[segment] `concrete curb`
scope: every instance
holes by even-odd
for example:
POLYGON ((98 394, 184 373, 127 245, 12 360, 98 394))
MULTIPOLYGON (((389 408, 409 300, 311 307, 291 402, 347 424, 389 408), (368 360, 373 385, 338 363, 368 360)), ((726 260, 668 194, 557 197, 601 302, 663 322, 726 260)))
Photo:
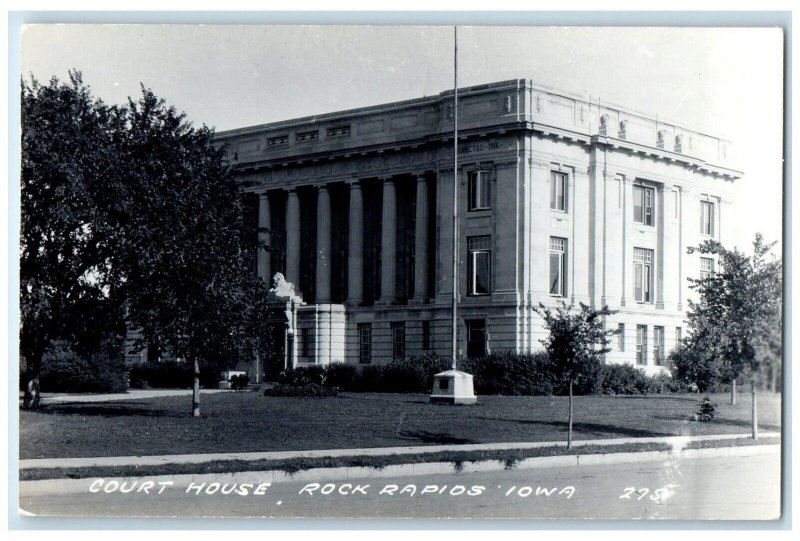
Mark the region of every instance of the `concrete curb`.
MULTIPOLYGON (((464 462, 458 470, 454 462, 434 462, 388 466, 379 470, 367 467, 316 468, 289 474, 280 470, 256 471, 229 473, 199 474, 109 478, 103 480, 130 484, 137 483, 136 488, 149 481, 153 483, 154 491, 158 490, 159 482, 172 482, 171 487, 187 487, 191 484, 251 484, 254 488, 260 485, 293 482, 313 482, 362 480, 455 473, 464 474, 509 470, 501 460, 490 460, 477 462, 464 462)), ((521 460, 509 468, 521 470, 544 468, 573 467, 630 463, 640 463, 734 456, 742 457, 780 454, 781 444, 695 449, 678 449, 674 451, 653 451, 634 453, 619 453, 534 457, 521 460)), ((98 477, 82 479, 59 479, 20 481, 19 492, 22 497, 87 493, 93 483, 98 483, 98 477)))
MULTIPOLYGON (((99 466, 146 466, 172 464, 196 464, 220 460, 241 460, 245 461, 354 456, 376 456, 432 453, 446 451, 485 451, 540 448, 547 447, 566 447, 564 440, 545 442, 524 442, 395 447, 382 447, 378 448, 261 452, 194 454, 142 456, 29 459, 19 460, 19 469, 42 468, 57 468, 99 466)), ((751 434, 742 434, 625 438, 584 440, 572 442, 574 447, 593 445, 618 445, 630 443, 662 443, 670 445, 674 448, 682 448, 690 442, 750 438, 751 434)), ((764 438, 781 437, 779 432, 767 432, 760 435, 764 438)))

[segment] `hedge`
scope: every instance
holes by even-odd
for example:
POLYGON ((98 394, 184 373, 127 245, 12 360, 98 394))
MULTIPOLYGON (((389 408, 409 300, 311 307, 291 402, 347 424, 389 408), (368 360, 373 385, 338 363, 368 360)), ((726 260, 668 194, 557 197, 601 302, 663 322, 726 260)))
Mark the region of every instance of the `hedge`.
MULTIPOLYGON (((314 365, 285 371, 279 378, 279 384, 292 386, 319 385, 344 391, 357 392, 430 393, 434 374, 450 369, 451 363, 449 358, 432 354, 398 359, 383 365, 354 365, 335 363, 325 366, 314 365)), ((458 368, 473 375, 474 391, 479 395, 517 395, 522 396, 563 395, 568 393, 568 386, 545 352, 532 354, 496 353, 484 357, 459 360, 458 368)), ((623 364, 598 365, 590 376, 576 383, 573 390, 575 394, 591 394, 624 395, 687 391, 687 387, 667 374, 649 376, 634 366, 623 364)))

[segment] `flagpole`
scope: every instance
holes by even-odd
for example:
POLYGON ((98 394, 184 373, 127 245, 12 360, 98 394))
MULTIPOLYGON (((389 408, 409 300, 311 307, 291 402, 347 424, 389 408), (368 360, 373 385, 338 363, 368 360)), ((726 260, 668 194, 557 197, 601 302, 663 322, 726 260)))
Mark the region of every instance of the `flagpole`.
POLYGON ((458 246, 459 242, 458 233, 458 189, 459 185, 458 164, 458 77, 457 71, 458 67, 457 61, 458 57, 457 40, 457 27, 454 26, 454 169, 453 178, 454 182, 453 199, 453 263, 452 287, 453 291, 452 300, 452 370, 457 370, 457 327, 458 277, 458 246))

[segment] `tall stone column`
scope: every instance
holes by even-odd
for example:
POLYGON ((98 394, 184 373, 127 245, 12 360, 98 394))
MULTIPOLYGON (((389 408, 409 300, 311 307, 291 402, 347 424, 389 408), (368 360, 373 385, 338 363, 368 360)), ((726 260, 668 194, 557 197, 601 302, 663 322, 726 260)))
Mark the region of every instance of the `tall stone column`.
POLYGON ((416 303, 422 303, 429 297, 428 286, 428 193, 426 177, 419 175, 416 180, 416 204, 415 227, 415 251, 414 274, 414 294, 413 301, 416 303))
POLYGON ((331 299, 331 219, 330 197, 327 186, 323 185, 318 188, 317 207, 317 229, 316 280, 316 303, 329 303, 331 299))
POLYGON ((363 229, 364 225, 363 210, 363 197, 360 182, 350 182, 348 257, 348 278, 347 299, 348 303, 356 305, 363 301, 363 229))
POLYGON ((396 256, 396 189, 393 179, 384 179, 383 188, 381 254, 381 292, 378 304, 390 304, 395 300, 396 256))
POLYGON ((622 271, 621 275, 622 283, 622 294, 620 302, 620 306, 626 306, 626 303, 634 307, 636 303, 634 296, 633 259, 632 230, 633 230, 633 186, 630 178, 627 176, 623 178, 623 229, 622 271))
POLYGON ((299 270, 300 258, 300 206, 299 197, 296 189, 289 189, 287 200, 286 217, 286 280, 295 285, 296 290, 300 291, 302 284, 299 283, 300 274, 299 270))
MULTIPOLYGON (((269 246, 271 241, 269 232, 264 230, 270 228, 271 217, 270 216, 270 205, 269 198, 266 192, 259 194, 258 221, 258 225, 259 231, 258 235, 259 243, 265 246, 269 246)), ((271 263, 270 259, 271 253, 259 247, 257 254, 257 272, 259 277, 269 284, 271 279, 271 263)))

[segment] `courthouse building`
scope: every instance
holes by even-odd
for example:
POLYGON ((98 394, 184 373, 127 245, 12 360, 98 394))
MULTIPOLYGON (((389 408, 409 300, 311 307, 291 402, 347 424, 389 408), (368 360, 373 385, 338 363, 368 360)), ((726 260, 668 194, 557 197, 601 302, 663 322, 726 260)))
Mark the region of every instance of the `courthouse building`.
POLYGON ((217 141, 226 144, 244 190, 250 193, 263 239, 272 250, 258 254, 257 271, 268 282, 279 272, 294 286, 294 297, 283 282, 276 287, 276 303, 286 303, 276 324, 283 350, 263 367, 269 378, 285 367, 341 361, 354 364, 386 363, 392 358, 433 352, 451 354, 452 245, 458 243, 458 348, 461 355, 476 356, 491 352, 532 352, 542 349, 543 323, 533 308, 563 302, 605 305, 618 312, 605 323, 619 332, 607 361, 628 363, 657 372, 684 331, 690 278, 714 271, 715 259, 685 250, 710 238, 724 242, 733 182, 742 175, 730 167, 732 148, 727 140, 634 111, 534 85, 531 80, 517 79, 459 89, 459 160, 456 175, 453 169, 453 91, 416 99, 218 132, 217 141), (459 233, 453 239, 453 182, 458 190, 459 233))

